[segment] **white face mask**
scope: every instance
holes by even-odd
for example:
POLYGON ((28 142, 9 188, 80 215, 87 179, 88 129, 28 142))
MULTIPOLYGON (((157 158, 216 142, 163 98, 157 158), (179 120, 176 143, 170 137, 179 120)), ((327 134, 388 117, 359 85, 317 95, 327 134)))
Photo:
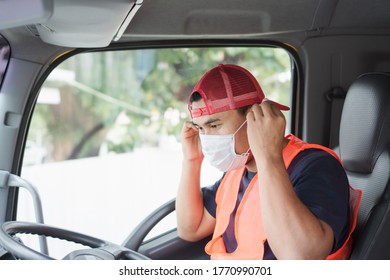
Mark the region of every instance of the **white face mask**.
POLYGON ((248 159, 249 154, 249 150, 245 153, 238 155, 235 152, 235 140, 234 136, 242 127, 246 122, 246 120, 237 130, 234 134, 220 135, 208 135, 200 134, 200 138, 202 146, 202 150, 205 157, 210 163, 210 164, 218 169, 223 172, 225 172, 243 167, 246 163, 248 159))

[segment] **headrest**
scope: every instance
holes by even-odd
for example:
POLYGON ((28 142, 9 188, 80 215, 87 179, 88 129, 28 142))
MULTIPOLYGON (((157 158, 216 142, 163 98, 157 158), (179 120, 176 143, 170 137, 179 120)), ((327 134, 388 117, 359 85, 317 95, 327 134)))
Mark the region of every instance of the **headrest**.
POLYGON ((340 126, 340 156, 346 169, 352 172, 367 173, 371 173, 379 156, 390 142, 390 74, 384 73, 369 73, 359 76, 357 79, 349 88, 343 108, 340 126))

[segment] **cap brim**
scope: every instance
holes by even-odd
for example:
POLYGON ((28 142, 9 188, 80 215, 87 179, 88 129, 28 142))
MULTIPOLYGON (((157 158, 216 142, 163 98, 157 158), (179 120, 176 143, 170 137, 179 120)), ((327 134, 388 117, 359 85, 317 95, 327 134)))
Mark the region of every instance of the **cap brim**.
POLYGON ((276 102, 271 100, 267 100, 269 101, 274 105, 281 110, 286 111, 290 110, 290 109, 289 107, 276 102))

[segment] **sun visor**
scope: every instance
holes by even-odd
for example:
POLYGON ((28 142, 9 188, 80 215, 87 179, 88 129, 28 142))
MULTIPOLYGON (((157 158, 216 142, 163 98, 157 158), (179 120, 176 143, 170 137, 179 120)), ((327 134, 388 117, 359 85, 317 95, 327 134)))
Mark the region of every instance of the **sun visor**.
POLYGON ((136 1, 122 0, 114 0, 110 1, 104 0, 95 0, 92 5, 90 0, 62 0, 57 1, 53 15, 45 22, 36 25, 37 30, 39 35, 44 42, 67 47, 104 47, 109 45, 131 11, 134 6, 136 6, 136 1))
POLYGON ((0 30, 27 25, 35 24, 45 22, 52 16, 53 12, 53 0, 0 0, 0 30))

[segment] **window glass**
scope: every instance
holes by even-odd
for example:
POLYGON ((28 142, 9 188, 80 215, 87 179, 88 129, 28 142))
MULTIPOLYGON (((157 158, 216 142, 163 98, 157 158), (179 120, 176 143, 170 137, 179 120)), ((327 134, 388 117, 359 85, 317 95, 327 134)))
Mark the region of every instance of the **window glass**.
MULTIPOLYGON (((219 63, 232 63, 240 65, 251 71, 260 83, 268 98, 290 106, 291 90, 291 58, 285 50, 276 48, 242 47, 226 47, 222 48, 188 48, 98 52, 79 54, 65 61, 50 74, 41 89, 32 119, 24 154, 22 176, 34 184, 40 193, 45 220, 47 224, 80 232, 120 244, 142 219, 158 207, 176 196, 181 167, 180 132, 184 121, 189 120, 187 101, 189 93, 203 73, 219 63)), ((35 217, 30 197, 21 190, 17 219, 34 221, 35 217)), ((202 173, 202 186, 210 185, 222 175, 205 162, 202 173)), ((170 215, 150 236, 162 233, 176 226, 175 215, 170 215)), ((49 240, 49 251, 60 259, 65 253, 65 247, 49 240)), ((287 111, 286 117, 289 122, 290 116, 287 111)))

